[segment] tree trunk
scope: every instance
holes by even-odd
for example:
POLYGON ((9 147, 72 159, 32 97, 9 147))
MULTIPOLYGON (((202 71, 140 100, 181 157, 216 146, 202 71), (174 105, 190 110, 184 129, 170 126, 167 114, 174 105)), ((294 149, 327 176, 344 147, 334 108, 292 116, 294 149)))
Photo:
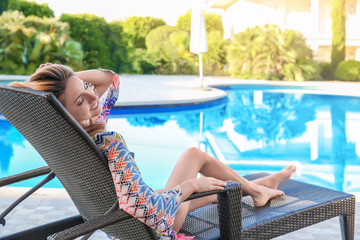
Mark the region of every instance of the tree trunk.
POLYGON ((332 47, 331 62, 333 74, 333 77, 336 70, 338 63, 345 60, 345 20, 346 22, 345 15, 345 0, 334 0, 333 3, 332 14, 331 12, 332 18, 332 47))

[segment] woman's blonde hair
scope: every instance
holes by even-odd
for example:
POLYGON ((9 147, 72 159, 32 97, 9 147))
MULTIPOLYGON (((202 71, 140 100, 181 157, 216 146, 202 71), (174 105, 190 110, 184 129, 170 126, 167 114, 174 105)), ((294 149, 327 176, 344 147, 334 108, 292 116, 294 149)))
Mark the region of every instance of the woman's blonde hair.
MULTIPOLYGON (((14 82, 10 83, 10 86, 15 87, 24 88, 28 88, 53 93, 58 100, 63 104, 61 97, 65 91, 67 84, 67 80, 71 77, 75 75, 75 74, 71 68, 67 66, 58 64, 51 64, 38 69, 30 78, 27 82, 14 82)), ((100 132, 105 130, 105 124, 98 122, 92 122, 90 126, 84 128, 86 132, 90 135, 100 132)))
POLYGON ((67 84, 67 80, 75 74, 70 67, 58 64, 51 64, 39 69, 32 75, 28 81, 24 82, 16 82, 10 83, 11 86, 15 87, 28 88, 48 92, 52 92, 58 99, 64 93, 67 84))

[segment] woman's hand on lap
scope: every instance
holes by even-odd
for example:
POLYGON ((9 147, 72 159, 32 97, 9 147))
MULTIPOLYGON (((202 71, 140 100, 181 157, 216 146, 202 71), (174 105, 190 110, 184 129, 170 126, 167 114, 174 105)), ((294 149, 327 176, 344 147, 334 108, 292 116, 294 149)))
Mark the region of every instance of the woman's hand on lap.
POLYGON ((192 179, 187 181, 180 185, 183 195, 183 199, 185 199, 193 193, 196 192, 203 192, 215 190, 222 190, 226 186, 226 182, 215 178, 209 177, 199 177, 201 178, 192 179))
POLYGON ((195 192, 203 192, 215 190, 222 190, 226 186, 226 182, 212 177, 201 177, 191 180, 192 181, 193 181, 195 185, 195 192))

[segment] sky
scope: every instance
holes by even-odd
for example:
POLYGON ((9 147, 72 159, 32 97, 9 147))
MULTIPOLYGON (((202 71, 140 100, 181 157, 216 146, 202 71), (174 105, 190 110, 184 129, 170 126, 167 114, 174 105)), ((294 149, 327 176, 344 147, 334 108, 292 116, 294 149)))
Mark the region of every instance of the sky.
POLYGON ((164 19, 168 25, 175 25, 179 16, 185 14, 187 10, 191 10, 193 0, 103 0, 99 1, 91 0, 34 0, 39 3, 48 3, 49 7, 55 12, 55 16, 59 16, 63 13, 88 13, 103 17, 108 21, 119 20, 124 20, 128 17, 133 16, 150 16, 164 19))

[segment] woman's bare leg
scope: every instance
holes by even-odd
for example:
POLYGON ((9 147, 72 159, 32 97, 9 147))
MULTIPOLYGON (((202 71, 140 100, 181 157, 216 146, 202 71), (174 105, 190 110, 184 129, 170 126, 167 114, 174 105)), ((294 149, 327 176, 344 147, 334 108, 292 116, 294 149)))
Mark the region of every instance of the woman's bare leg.
MULTIPOLYGON (((255 206, 264 206, 269 199, 283 195, 283 191, 275 190, 278 184, 285 179, 290 177, 294 169, 290 168, 286 170, 283 170, 277 174, 272 175, 265 177, 263 181, 258 180, 254 182, 249 181, 237 174, 234 170, 207 154, 196 148, 190 148, 182 155, 175 166, 164 190, 170 189, 188 180, 196 178, 199 172, 204 176, 217 178, 224 181, 231 180, 241 183, 244 194, 252 196, 255 206)), ((182 203, 179 208, 178 212, 175 219, 174 230, 178 231, 182 225, 188 212, 212 202, 216 202, 216 195, 206 197, 182 203)))

